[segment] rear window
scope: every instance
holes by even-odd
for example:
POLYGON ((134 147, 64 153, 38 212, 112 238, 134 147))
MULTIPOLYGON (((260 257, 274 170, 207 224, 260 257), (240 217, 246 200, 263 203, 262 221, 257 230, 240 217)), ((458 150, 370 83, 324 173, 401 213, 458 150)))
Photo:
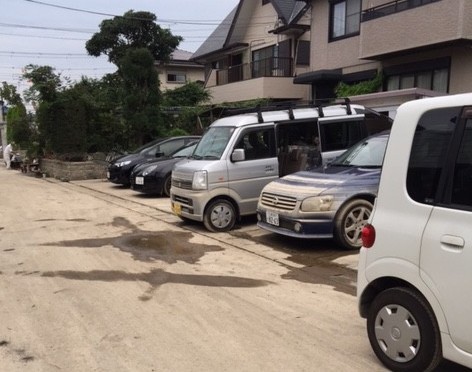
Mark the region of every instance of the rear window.
POLYGON ((346 149, 352 146, 362 139, 366 137, 367 133, 365 129, 364 120, 358 121, 345 121, 320 123, 321 151, 324 152, 337 151, 346 149))

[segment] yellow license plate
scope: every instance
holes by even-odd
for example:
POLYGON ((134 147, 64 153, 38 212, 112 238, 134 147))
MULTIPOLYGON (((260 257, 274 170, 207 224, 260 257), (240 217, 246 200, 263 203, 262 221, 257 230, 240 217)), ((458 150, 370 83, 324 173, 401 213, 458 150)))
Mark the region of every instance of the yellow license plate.
POLYGON ((175 214, 180 215, 181 215, 181 205, 177 203, 173 203, 172 205, 172 209, 175 214))

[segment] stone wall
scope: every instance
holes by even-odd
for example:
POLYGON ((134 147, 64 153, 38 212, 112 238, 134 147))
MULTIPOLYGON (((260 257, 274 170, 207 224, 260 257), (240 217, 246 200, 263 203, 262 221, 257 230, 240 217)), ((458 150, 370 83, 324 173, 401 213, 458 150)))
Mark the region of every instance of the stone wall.
POLYGON ((48 177, 52 177, 64 181, 68 181, 92 179, 102 179, 106 178, 107 163, 103 161, 95 160, 80 162, 69 162, 52 159, 40 159, 40 171, 48 177))

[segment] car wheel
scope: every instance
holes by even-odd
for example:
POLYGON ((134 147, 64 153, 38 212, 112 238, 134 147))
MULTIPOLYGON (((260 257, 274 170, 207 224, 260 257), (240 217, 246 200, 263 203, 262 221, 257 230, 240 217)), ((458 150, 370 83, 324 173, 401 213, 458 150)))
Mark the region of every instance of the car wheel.
POLYGON ((431 371, 439 364, 442 358, 442 351, 439 328, 432 310, 429 305, 419 294, 408 288, 399 287, 385 290, 375 298, 369 310, 367 321, 367 330, 370 343, 379 360, 389 369, 395 371, 431 371))
POLYGON ((235 209, 231 202, 221 199, 213 201, 209 204, 205 211, 203 221, 205 226, 209 231, 216 232, 221 232, 228 231, 232 229, 235 223, 236 219, 236 214, 235 209))
POLYGON ((362 244, 361 233, 363 228, 367 223, 373 208, 372 204, 368 201, 363 199, 356 199, 358 200, 353 200, 345 204, 338 213, 335 220, 335 228, 334 235, 335 239, 343 248, 352 250, 361 248, 362 244))
POLYGON ((165 179, 164 181, 163 188, 163 194, 168 197, 170 197, 171 181, 171 174, 168 174, 165 179))

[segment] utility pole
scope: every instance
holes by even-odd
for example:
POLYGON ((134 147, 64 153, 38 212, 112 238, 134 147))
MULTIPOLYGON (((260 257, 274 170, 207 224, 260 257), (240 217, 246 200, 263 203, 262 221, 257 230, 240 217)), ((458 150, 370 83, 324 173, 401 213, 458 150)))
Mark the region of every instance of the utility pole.
POLYGON ((0 99, 0 134, 2 149, 4 149, 7 145, 6 127, 7 127, 6 119, 5 114, 5 110, 4 101, 0 99))

